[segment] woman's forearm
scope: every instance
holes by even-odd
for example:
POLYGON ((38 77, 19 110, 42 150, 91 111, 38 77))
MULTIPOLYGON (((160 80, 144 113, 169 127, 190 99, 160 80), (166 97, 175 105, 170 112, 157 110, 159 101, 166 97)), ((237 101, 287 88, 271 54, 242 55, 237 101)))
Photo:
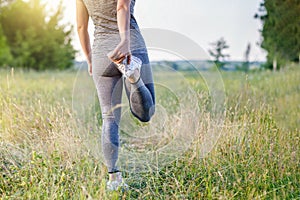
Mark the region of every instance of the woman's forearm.
POLYGON ((89 33, 88 33, 87 29, 82 28, 78 27, 78 29, 77 29, 81 45, 82 49, 87 60, 90 65, 91 62, 91 49, 89 33))
POLYGON ((118 27, 121 39, 122 40, 129 40, 130 38, 130 2, 132 1, 128 0, 118 0, 117 7, 117 17, 118 27))
POLYGON ((107 56, 113 61, 111 62, 120 63, 124 61, 124 59, 127 59, 127 63, 130 64, 131 59, 130 44, 130 4, 131 0, 118 0, 117 5, 117 22, 120 36, 121 40, 120 42, 115 49, 107 54, 107 56))
POLYGON ((91 50, 90 39, 88 31, 89 14, 85 6, 81 0, 77 0, 76 3, 76 16, 77 26, 77 30, 81 45, 83 51, 86 57, 89 64, 91 64, 91 50))

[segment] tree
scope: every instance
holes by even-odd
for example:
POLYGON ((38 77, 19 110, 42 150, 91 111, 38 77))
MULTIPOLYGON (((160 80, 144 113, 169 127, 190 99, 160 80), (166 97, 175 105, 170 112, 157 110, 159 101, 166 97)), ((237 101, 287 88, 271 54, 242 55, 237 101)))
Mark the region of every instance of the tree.
POLYGON ((0 23, 0 66, 4 66, 9 64, 12 60, 12 55, 11 55, 9 46, 7 44, 7 40, 4 34, 3 33, 2 28, 0 23))
POLYGON ((299 62, 300 50, 300 1, 298 0, 264 0, 260 5, 259 11, 254 17, 261 20, 263 24, 263 28, 261 31, 263 37, 263 41, 261 45, 268 53, 267 59, 268 61, 268 66, 275 68, 278 66, 282 66, 288 62, 299 62))
POLYGON ((209 54, 213 57, 214 57, 214 60, 217 66, 220 67, 222 66, 225 59, 225 58, 230 57, 228 54, 224 54, 223 52, 224 50, 229 48, 229 46, 226 42, 223 37, 213 43, 211 43, 213 49, 209 50, 209 54))
POLYGON ((245 58, 245 62, 249 63, 250 54, 251 50, 251 43, 248 43, 247 47, 246 48, 245 55, 244 53, 245 58))
POLYGON ((246 46, 246 50, 244 54, 244 62, 243 67, 245 71, 248 71, 249 69, 250 53, 251 51, 251 43, 248 43, 247 48, 246 46))
POLYGON ((45 9, 45 5, 41 4, 39 0, 30 0, 26 2, 19 0, 15 0, 13 1, 6 1, 6 3, 2 5, 0 16, 0 23, 3 29, 3 33, 7 39, 7 43, 10 48, 10 52, 14 59, 10 64, 14 66, 37 69, 35 70, 49 69, 64 69, 73 65, 74 56, 75 52, 71 42, 72 27, 68 27, 68 25, 58 25, 62 18, 62 3, 53 15, 47 15, 45 9))

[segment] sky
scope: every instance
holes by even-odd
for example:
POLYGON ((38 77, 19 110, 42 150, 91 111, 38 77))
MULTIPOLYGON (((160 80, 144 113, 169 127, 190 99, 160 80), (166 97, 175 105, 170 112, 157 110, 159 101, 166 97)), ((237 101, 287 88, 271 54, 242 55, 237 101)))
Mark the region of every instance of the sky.
MULTIPOLYGON (((161 29, 175 32, 182 35, 191 40, 198 45, 208 54, 208 50, 212 48, 211 43, 212 43, 223 37, 230 48, 224 52, 230 55, 229 60, 243 60, 247 45, 251 43, 250 61, 263 61, 267 58, 264 50, 260 48, 258 44, 261 40, 259 31, 261 28, 261 22, 253 18, 259 7, 261 0, 171 0, 136 0, 135 15, 141 30, 148 29, 161 29)), ((64 8, 64 23, 70 23, 76 27, 76 15, 75 11, 76 5, 76 0, 71 1, 67 0, 63 0, 64 8)), ((150 60, 171 59, 179 59, 178 57, 165 52, 161 52, 156 50, 149 50, 150 60)), ((74 37, 73 46, 80 52, 76 55, 77 60, 84 60, 79 41, 76 31, 74 31, 74 37)), ((55 8, 60 0, 41 0, 47 3, 49 10, 55 8)), ((92 22, 89 30, 92 36, 93 30, 92 22)), ((147 38, 145 38, 146 42, 147 45, 147 38)))

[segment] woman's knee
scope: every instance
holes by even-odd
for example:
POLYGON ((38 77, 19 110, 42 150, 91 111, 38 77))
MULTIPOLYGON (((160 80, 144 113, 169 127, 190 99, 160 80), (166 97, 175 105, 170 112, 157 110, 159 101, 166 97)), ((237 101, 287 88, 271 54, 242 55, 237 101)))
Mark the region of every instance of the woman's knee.
POLYGON ((133 112, 133 114, 139 121, 144 122, 149 122, 151 120, 155 113, 155 106, 154 104, 148 109, 147 110, 147 111, 140 114, 137 114, 133 112))

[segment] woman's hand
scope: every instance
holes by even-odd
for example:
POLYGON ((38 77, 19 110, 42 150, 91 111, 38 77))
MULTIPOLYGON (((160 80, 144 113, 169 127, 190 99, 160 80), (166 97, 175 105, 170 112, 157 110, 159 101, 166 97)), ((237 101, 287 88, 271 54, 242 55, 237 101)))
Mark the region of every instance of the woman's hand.
POLYGON ((92 63, 90 62, 88 62, 88 72, 91 77, 92 75, 92 63))
POLYGON ((121 41, 114 50, 108 53, 107 56, 113 61, 111 62, 118 63, 122 63, 125 58, 127 59, 127 64, 130 64, 131 59, 130 46, 130 41, 129 39, 125 39, 121 41))

